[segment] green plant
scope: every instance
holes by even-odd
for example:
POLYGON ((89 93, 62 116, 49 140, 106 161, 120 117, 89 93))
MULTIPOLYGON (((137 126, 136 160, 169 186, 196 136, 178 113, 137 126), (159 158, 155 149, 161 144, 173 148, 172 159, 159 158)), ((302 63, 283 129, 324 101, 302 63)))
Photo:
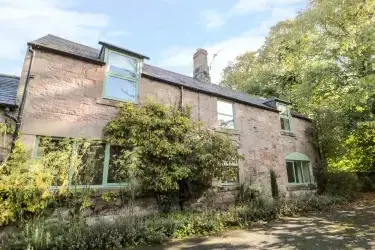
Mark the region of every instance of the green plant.
POLYGON ((182 107, 169 107, 149 101, 139 107, 129 103, 122 104, 116 117, 108 123, 104 130, 105 137, 111 144, 120 145, 127 150, 122 153, 131 152, 137 155, 139 162, 130 167, 122 163, 122 168, 137 179, 145 191, 154 193, 159 203, 167 212, 174 203, 178 203, 182 211, 185 202, 198 197, 211 186, 211 179, 216 178, 230 178, 236 174, 234 169, 225 167, 227 162, 236 162, 242 158, 237 149, 232 143, 228 136, 214 132, 200 124, 193 121, 190 117, 190 109, 182 107))
POLYGON ((327 175, 326 190, 327 194, 331 195, 332 196, 339 196, 343 197, 347 199, 354 199, 355 197, 358 193, 360 187, 359 180, 356 174, 355 173, 345 172, 330 172, 325 174, 327 175))
POLYGON ((235 199, 237 205, 238 204, 244 204, 248 203, 252 201, 260 195, 260 190, 250 185, 244 184, 242 183, 239 187, 238 191, 237 191, 235 199))
POLYGON ((375 190, 375 184, 371 179, 369 176, 364 176, 359 178, 360 183, 360 187, 361 191, 366 192, 370 192, 375 190))
POLYGON ((276 172, 272 169, 270 171, 270 178, 271 190, 272 196, 275 200, 276 199, 279 197, 279 191, 278 187, 277 180, 276 172))
POLYGON ((286 198, 285 197, 277 201, 278 211, 279 215, 284 216, 291 216, 301 214, 305 214, 309 212, 330 209, 332 206, 344 203, 348 200, 340 196, 321 195, 311 194, 304 194, 306 195, 293 196, 286 198))

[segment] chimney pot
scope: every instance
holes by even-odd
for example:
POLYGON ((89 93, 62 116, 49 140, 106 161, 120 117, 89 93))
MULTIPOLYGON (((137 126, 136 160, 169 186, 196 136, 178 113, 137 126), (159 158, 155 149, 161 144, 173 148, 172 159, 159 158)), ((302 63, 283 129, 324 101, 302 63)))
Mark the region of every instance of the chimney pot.
POLYGON ((206 83, 211 83, 211 80, 209 72, 208 62, 207 55, 208 55, 207 50, 199 48, 198 48, 193 56, 194 66, 193 76, 194 78, 206 83))

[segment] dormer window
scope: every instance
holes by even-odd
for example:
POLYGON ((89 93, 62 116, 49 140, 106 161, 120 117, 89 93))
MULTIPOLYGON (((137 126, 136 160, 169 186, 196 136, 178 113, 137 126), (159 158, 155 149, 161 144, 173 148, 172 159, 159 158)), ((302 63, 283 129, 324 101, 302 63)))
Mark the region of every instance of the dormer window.
POLYGON ((276 104, 277 108, 280 112, 280 117, 281 129, 282 131, 286 131, 290 132, 291 130, 291 119, 290 110, 287 104, 277 102, 276 104))
POLYGON ((107 49, 106 48, 105 60, 107 64, 107 69, 105 79, 104 89, 103 94, 103 98, 108 99, 120 101, 132 102, 137 103, 138 101, 138 89, 140 70, 140 59, 121 53, 107 49))

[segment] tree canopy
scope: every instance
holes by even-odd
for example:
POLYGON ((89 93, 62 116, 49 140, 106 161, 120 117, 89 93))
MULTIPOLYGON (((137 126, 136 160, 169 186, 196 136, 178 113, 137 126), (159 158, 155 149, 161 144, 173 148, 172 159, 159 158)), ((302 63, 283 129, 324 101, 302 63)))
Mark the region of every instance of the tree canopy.
MULTIPOLYGON (((311 2, 307 8, 298 14, 296 18, 282 21, 272 27, 262 47, 257 51, 250 51, 241 55, 224 70, 221 84, 238 90, 265 97, 274 96, 292 101, 293 108, 311 117, 315 122, 317 130, 317 141, 327 162, 330 167, 343 165, 338 163, 344 158, 352 153, 353 147, 346 146, 353 136, 358 140, 368 140, 356 129, 367 130, 366 134, 375 132, 371 126, 359 126, 360 122, 373 121, 375 109, 375 15, 375 0, 316 0, 311 2)), ((357 163, 361 165, 350 164, 350 170, 370 170, 369 166, 362 166, 366 162, 357 163)), ((366 156, 375 158, 375 154, 367 150, 366 156)), ((375 141, 370 145, 375 148, 375 141)))

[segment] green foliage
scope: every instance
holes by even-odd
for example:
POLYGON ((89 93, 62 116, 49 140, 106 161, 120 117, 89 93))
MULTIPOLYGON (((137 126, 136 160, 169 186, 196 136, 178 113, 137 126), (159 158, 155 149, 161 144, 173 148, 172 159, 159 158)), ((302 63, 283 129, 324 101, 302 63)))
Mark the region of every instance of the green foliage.
MULTIPOLYGON (((31 152, 26 151, 22 144, 18 142, 10 158, 0 167, 0 225, 4 225, 39 216, 51 209, 60 206, 67 206, 73 208, 74 214, 79 214, 83 209, 92 205, 92 196, 95 190, 91 189, 90 185, 97 174, 98 169, 96 163, 98 160, 94 149, 98 142, 86 140, 78 140, 67 139, 55 141, 50 138, 44 138, 40 140, 38 151, 38 159, 31 158, 31 152), (86 186, 76 188, 78 184, 89 184, 86 186), (75 147, 80 148, 75 152, 71 149, 75 147)), ((108 193, 103 198, 108 201, 113 197, 108 193)))
POLYGON ((271 190, 272 196, 275 200, 276 199, 279 197, 279 191, 277 181, 277 177, 276 173, 272 168, 270 171, 270 178, 271 190))
POLYGON ((278 211, 279 215, 288 216, 292 216, 300 214, 305 214, 310 212, 330 209, 333 206, 343 204, 348 200, 345 198, 340 196, 322 195, 314 195, 308 194, 310 195, 293 196, 286 199, 282 199, 278 200, 278 211))
POLYGON ((242 204, 246 204, 252 202, 255 198, 259 197, 260 193, 261 193, 259 189, 252 187, 251 185, 241 184, 237 193, 236 194, 235 203, 240 205, 242 204))
POLYGON ((342 198, 314 195, 293 197, 276 200, 269 196, 260 195, 237 206, 230 207, 227 211, 218 211, 210 210, 199 212, 195 211, 185 212, 179 212, 157 215, 120 217, 111 222, 98 219, 95 223, 88 224, 85 220, 77 218, 69 221, 59 220, 37 220, 26 223, 19 233, 12 233, 4 237, 0 248, 9 249, 115 249, 120 249, 131 246, 145 244, 156 244, 164 242, 172 238, 178 238, 196 235, 205 235, 220 232, 230 227, 246 227, 259 220, 270 221, 281 215, 293 215, 318 210, 322 210, 344 202, 342 198))
POLYGON ((360 122, 357 126, 348 136, 344 143, 345 149, 345 154, 342 158, 333 160, 331 164, 333 169, 338 169, 350 171, 358 171, 356 172, 370 171, 375 169, 375 122, 360 122))
POLYGON ((197 197, 202 192, 211 186, 211 179, 216 178, 229 178, 235 174, 233 169, 225 167, 225 163, 238 161, 241 157, 238 153, 236 148, 227 136, 211 131, 202 125, 193 121, 190 117, 190 109, 170 107, 149 101, 142 106, 138 107, 129 103, 122 104, 116 117, 104 129, 105 139, 114 145, 121 145, 124 149, 123 154, 130 153, 137 155, 139 161, 131 166, 122 163, 122 168, 127 171, 128 175, 133 175, 145 190, 156 194, 160 204, 169 209, 174 200, 179 201, 181 209, 184 201, 197 197))
POLYGON ((355 173, 345 172, 329 172, 331 173, 327 173, 327 177, 326 190, 327 194, 335 196, 340 196, 350 200, 354 199, 358 193, 360 187, 360 183, 358 178, 356 174, 355 173))
POLYGON ((375 146, 371 129, 365 129, 362 125, 356 126, 362 122, 374 121, 375 85, 375 57, 375 27, 371 19, 375 14, 375 0, 364 1, 350 0, 315 0, 303 11, 299 13, 295 19, 290 19, 280 22, 271 28, 270 32, 263 46, 257 51, 247 52, 240 56, 224 70, 222 84, 251 94, 266 97, 274 96, 292 101, 294 109, 312 118, 317 131, 315 135, 316 141, 322 152, 323 161, 331 167, 335 166, 339 169, 354 171, 365 169, 374 170, 374 150, 375 146))

